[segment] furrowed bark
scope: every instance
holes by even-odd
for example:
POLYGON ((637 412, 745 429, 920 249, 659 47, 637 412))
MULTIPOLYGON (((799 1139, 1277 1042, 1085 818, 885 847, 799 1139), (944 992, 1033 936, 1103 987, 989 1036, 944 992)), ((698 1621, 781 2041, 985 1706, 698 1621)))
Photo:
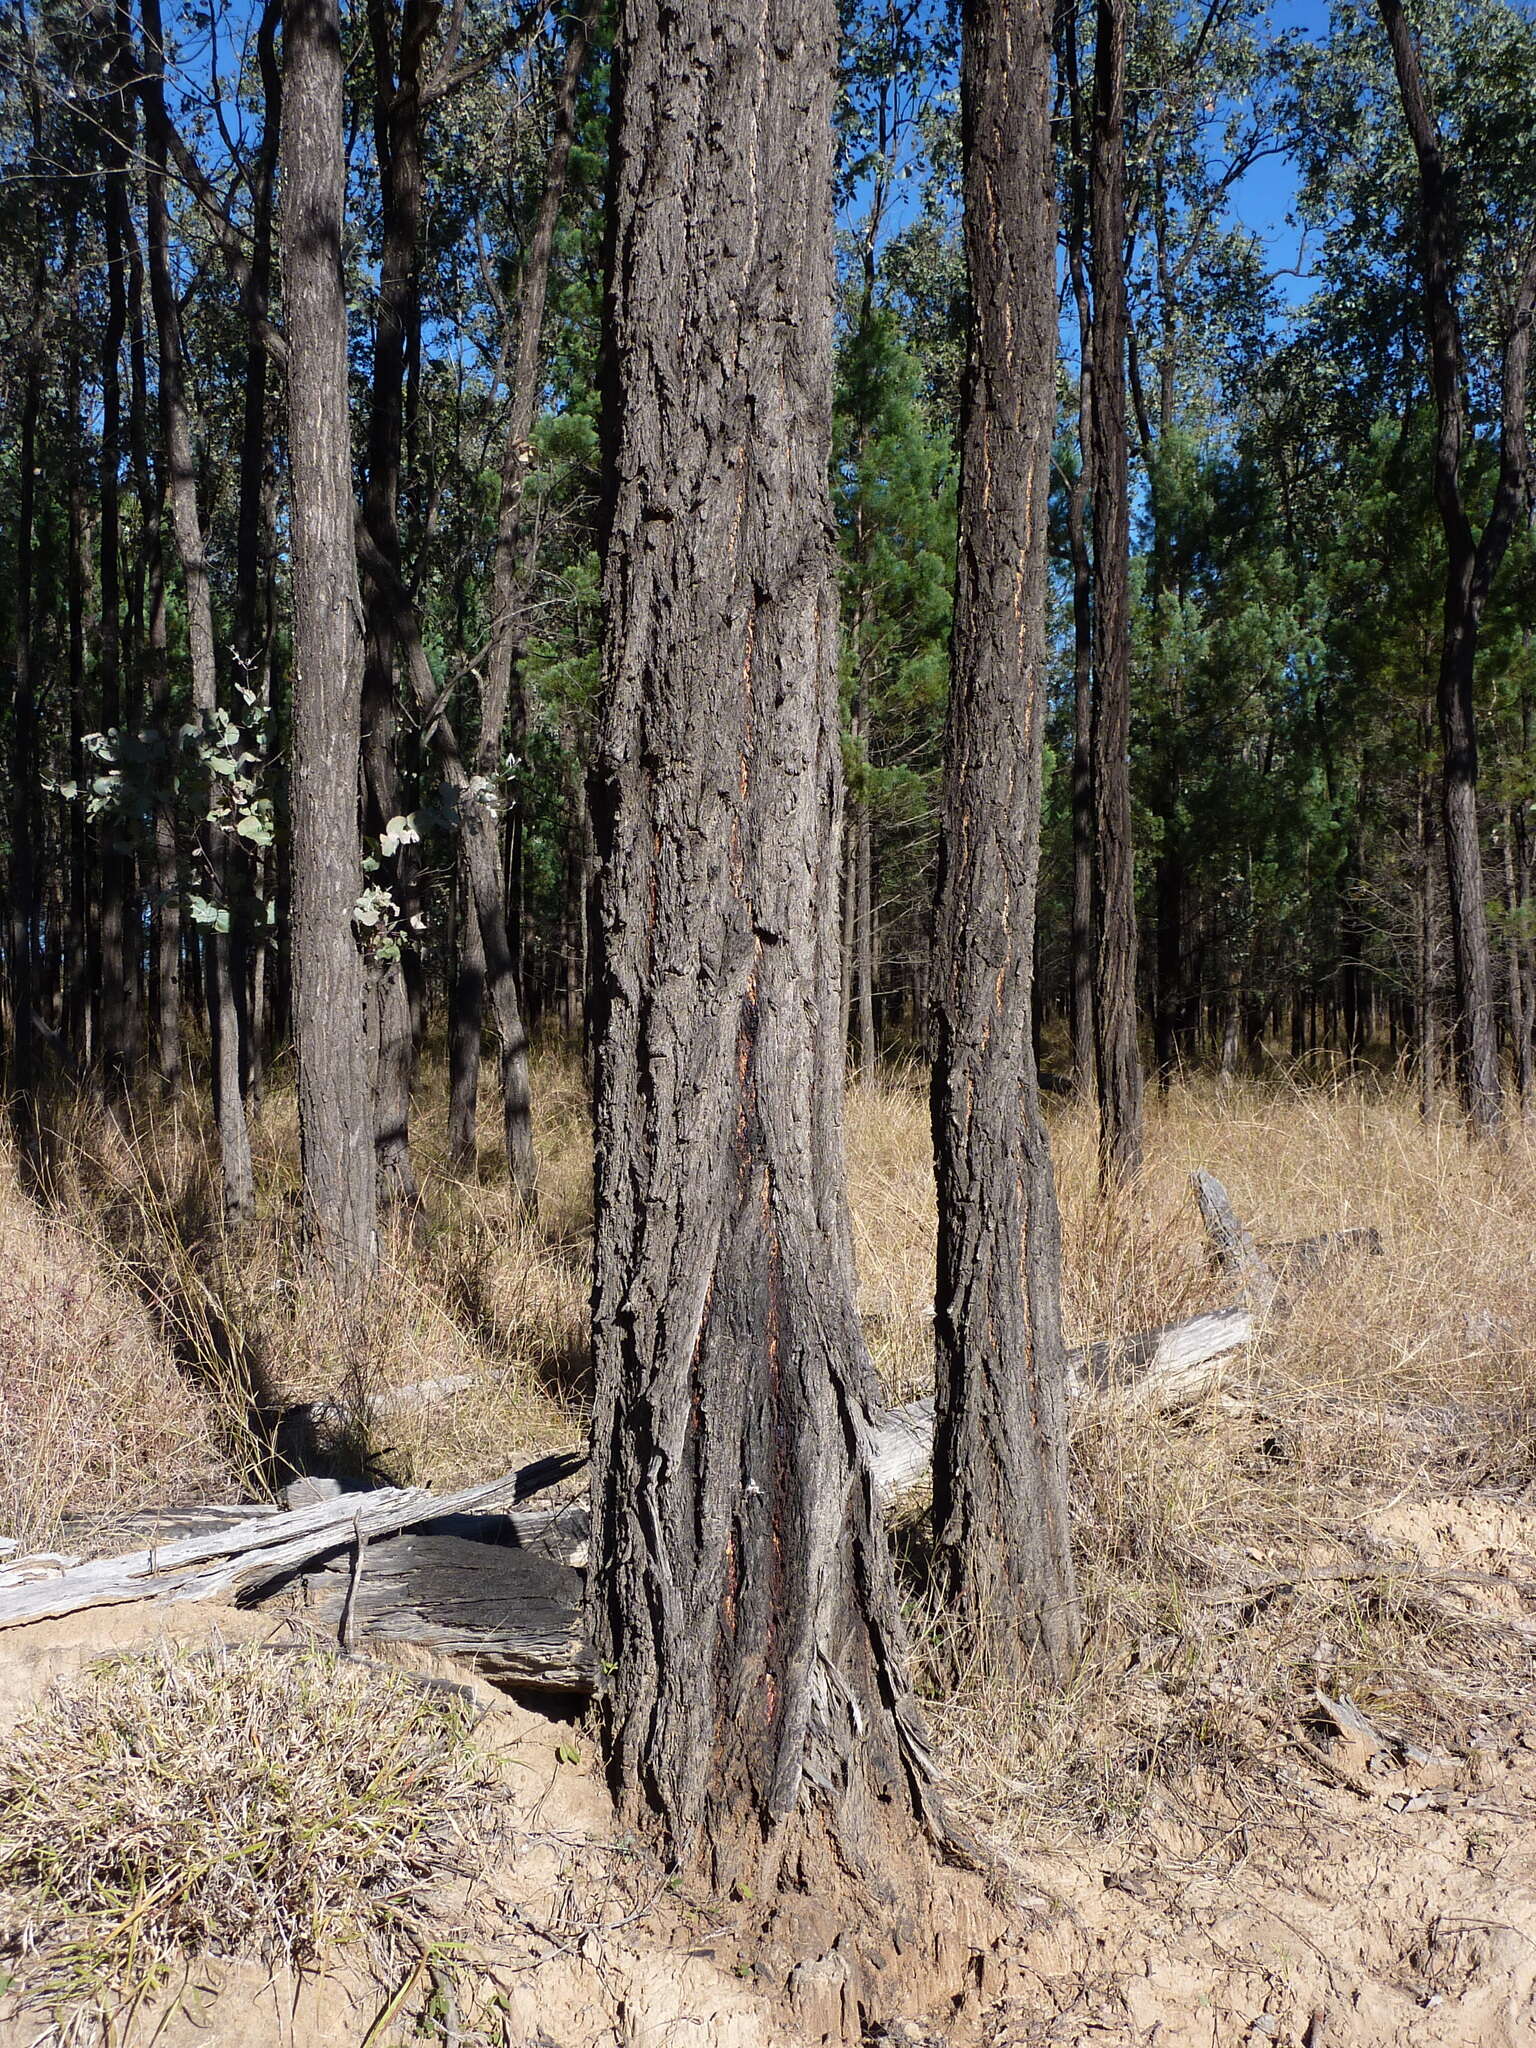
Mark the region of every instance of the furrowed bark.
POLYGON ((1098 0, 1091 184, 1092 362, 1093 373, 1092 468, 1094 563, 1093 614, 1094 675, 1093 770, 1095 813, 1095 1043, 1100 1121, 1100 1179, 1106 1189, 1129 1183, 1140 1170, 1142 1142, 1142 1075, 1137 1035, 1134 863, 1129 775, 1130 719, 1130 557, 1128 459, 1125 405, 1125 354, 1128 319, 1125 276, 1124 141, 1125 0, 1098 0))
MULTIPOLYGON (((103 126, 107 308, 102 334, 102 418, 100 452, 100 584, 101 620, 98 677, 101 728, 108 733, 119 727, 123 718, 119 468, 121 456, 121 356, 127 321, 124 263, 128 224, 128 80, 132 77, 126 0, 120 0, 114 15, 102 8, 102 21, 110 21, 112 91, 107 98, 103 126)), ((118 827, 108 814, 97 829, 100 878, 100 1026, 97 1036, 108 1098, 120 1105, 135 1054, 135 1015, 131 999, 127 942, 127 898, 131 885, 130 861, 117 849, 118 827)))
POLYGON ((832 1884, 850 1868, 882 1892, 928 1867, 921 1826, 939 1828, 924 1740, 904 1672, 901 1620, 868 1462, 875 1389, 855 1310, 842 1143, 836 900, 841 765, 828 464, 832 386, 831 120, 837 22, 828 0, 762 0, 742 6, 624 0, 618 26, 608 307, 604 695, 592 796, 602 867, 596 980, 597 1119, 592 1621, 605 1755, 621 1813, 679 1865, 759 1893, 832 1884))
POLYGON ((362 882, 357 800, 360 697, 360 612, 354 544, 342 242, 344 191, 342 60, 338 0, 287 0, 284 18, 284 103, 282 213, 292 492, 292 567, 295 614, 292 775, 292 966, 305 1210, 318 1249, 341 1289, 355 1291, 376 1263, 375 1180, 366 1039, 366 976, 351 924, 362 882))
POLYGON ((1474 1130, 1487 1137, 1499 1129, 1504 1114, 1477 801, 1478 753, 1475 688, 1478 641, 1487 599, 1517 526, 1529 513, 1536 484, 1526 422, 1527 387, 1536 303, 1536 237, 1529 236, 1513 280, 1500 381, 1499 463, 1491 508, 1480 537, 1475 534, 1463 492, 1462 466, 1473 431, 1467 415, 1465 361, 1457 299, 1459 231, 1455 168, 1447 164, 1439 128, 1425 94, 1417 46, 1400 0, 1378 0, 1418 168, 1425 323, 1436 418, 1433 483, 1447 548, 1437 704, 1443 751, 1442 803, 1449 913, 1456 982, 1459 1067, 1463 1102, 1474 1130))
MULTIPOLYGON (((398 580, 403 570, 399 515, 407 359, 417 342, 420 319, 419 248, 425 189, 420 122, 426 46, 440 12, 437 0, 406 0, 401 17, 398 74, 390 24, 392 11, 380 0, 370 0, 367 15, 375 72, 374 122, 382 208, 380 279, 375 318, 364 514, 373 541, 398 580)), ((373 1086, 377 1164, 385 1197, 413 1205, 420 1197, 410 1152, 409 1125, 415 1047, 404 957, 376 959, 372 969, 376 1058, 373 1086)), ((366 581, 362 742, 369 831, 377 837, 402 809, 396 682, 397 649, 391 604, 370 576, 366 581)), ((383 861, 383 874, 399 909, 403 948, 412 945, 408 922, 418 902, 412 849, 403 847, 383 861)))
POLYGON ((1095 825, 1092 755, 1093 681, 1092 566, 1090 540, 1092 417, 1092 313, 1087 274, 1089 188, 1087 150, 1078 62, 1075 5, 1060 10, 1061 67, 1067 91, 1070 126, 1066 228, 1067 264, 1078 329, 1078 470, 1068 483, 1068 537, 1072 578, 1073 646, 1073 747, 1070 780, 1072 873, 1069 925, 1069 1015, 1073 1086, 1085 1100, 1093 1091, 1095 1066, 1093 931, 1093 876, 1095 825))
POLYGON ((971 331, 962 427, 958 565, 935 926, 932 1101, 938 1204, 933 1568, 953 1633, 945 1654, 958 1670, 978 1656, 997 1674, 1064 1677, 1081 1641, 1068 1516, 1059 1218, 1032 1043, 1033 959, 1047 678, 1047 515, 1056 372, 1049 11, 1043 0, 970 0, 963 17, 962 122, 971 331))
MULTIPOLYGON (((514 756, 502 916, 507 935, 507 960, 516 1000, 523 1007, 522 879, 528 710, 521 677, 530 619, 529 600, 537 547, 524 505, 543 370, 542 333, 556 238, 575 138, 578 95, 598 9, 592 4, 571 24, 555 92, 547 169, 520 277, 502 459, 496 540, 492 559, 491 636, 482 691, 477 773, 496 778, 508 743, 514 756)), ((525 1045, 503 1069, 511 1087, 511 1099, 503 1098, 509 1165, 517 1179, 520 1161, 531 1154, 530 1088, 525 1045)), ((480 982, 486 981, 488 955, 482 934, 469 943, 478 950, 480 982)), ((490 989, 494 1011, 498 992, 490 989)))

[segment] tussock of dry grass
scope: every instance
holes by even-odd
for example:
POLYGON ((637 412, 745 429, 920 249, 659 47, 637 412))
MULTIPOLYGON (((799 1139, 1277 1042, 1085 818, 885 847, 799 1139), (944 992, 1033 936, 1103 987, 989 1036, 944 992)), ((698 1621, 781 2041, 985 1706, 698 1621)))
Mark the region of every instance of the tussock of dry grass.
POLYGON ((216 1496, 229 1480, 211 1407, 179 1374, 149 1315, 112 1270, 112 1261, 65 1217, 45 1214, 22 1192, 7 1161, 0 1159, 0 1530, 32 1548, 53 1543, 63 1518, 216 1496))
POLYGON ((465 1844, 480 1833, 493 1780, 486 1760, 469 1745, 462 1707, 372 1669, 313 1654, 280 1655, 244 1646, 198 1656, 170 1650, 108 1664, 79 1690, 60 1690, 0 1748, 0 1899, 13 1966, 30 1996, 105 2012, 135 2003, 167 1981, 179 1957, 248 1954, 269 1963, 303 1968, 340 1943, 364 1941, 377 1952, 414 1925, 426 1889, 462 1863, 465 1844))

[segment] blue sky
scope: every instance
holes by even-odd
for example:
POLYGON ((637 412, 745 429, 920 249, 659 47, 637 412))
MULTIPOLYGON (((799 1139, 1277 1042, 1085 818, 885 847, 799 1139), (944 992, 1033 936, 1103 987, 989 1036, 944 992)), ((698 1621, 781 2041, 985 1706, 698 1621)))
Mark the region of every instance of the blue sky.
MULTIPOLYGON (((1300 233, 1292 217, 1298 189, 1295 165, 1286 154, 1263 157, 1234 189, 1235 210, 1239 218, 1258 235, 1269 253, 1274 271, 1295 272, 1301 255, 1300 233)), ((1328 35, 1330 12, 1325 0, 1270 0, 1269 14, 1272 33, 1321 41, 1328 35)), ((1295 304, 1308 295, 1309 286, 1305 275, 1278 275, 1276 284, 1287 302, 1295 304)))

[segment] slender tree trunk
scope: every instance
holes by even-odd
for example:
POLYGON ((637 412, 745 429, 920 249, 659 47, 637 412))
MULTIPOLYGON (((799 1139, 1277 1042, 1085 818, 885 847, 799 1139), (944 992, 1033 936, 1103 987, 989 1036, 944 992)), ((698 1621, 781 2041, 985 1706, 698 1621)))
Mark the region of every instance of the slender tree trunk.
MULTIPOLYGON (((867 794, 860 796, 853 807, 854 917, 853 967, 858 1039, 858 1070, 866 1079, 874 1080, 878 1058, 874 1002, 874 966, 873 857, 871 811, 867 794)), ((853 717, 854 745, 868 745, 868 706, 862 673, 856 687, 853 717)))
POLYGON ((1059 1224, 1050 1150, 1041 1112, 1031 1026, 1037 995, 1032 985, 1048 664, 1047 512, 1056 366, 1049 9, 1044 0, 970 0, 963 17, 962 118, 971 332, 962 426, 958 565, 935 934, 933 1120, 938 1197, 937 1386, 934 1463, 934 1561, 957 1670, 979 1655, 998 1674, 1063 1677, 1080 1642, 1068 1516, 1059 1224))
POLYGON ((163 753, 162 771, 154 794, 151 1012, 155 1058, 164 1096, 172 1100, 181 1090, 184 1066, 181 1015, 182 887, 177 838, 179 722, 172 705, 163 538, 166 464, 152 461, 149 419, 149 378, 145 315, 145 265, 130 211, 123 228, 128 264, 130 393, 129 414, 130 461, 139 505, 140 541, 135 563, 135 603, 129 607, 139 626, 132 670, 158 731, 163 753))
MULTIPOLYGON (((120 559, 121 353, 127 326, 125 263, 129 235, 127 82, 133 75, 126 0, 118 0, 111 38, 112 91, 107 96, 104 120, 105 243, 107 302, 102 338, 102 417, 100 451, 100 640, 97 666, 101 730, 112 734, 123 723, 121 563, 120 559)), ((135 1055, 137 1014, 132 995, 127 899, 131 884, 131 863, 118 848, 121 825, 109 815, 103 817, 97 838, 100 879, 100 1047, 107 1098, 119 1104, 126 1091, 135 1055)))
POLYGON ((1438 954, 1437 877, 1438 871, 1436 810, 1427 775, 1420 774, 1417 802, 1420 894, 1416 938, 1417 1067, 1421 1116, 1427 1121, 1434 1117, 1439 1090, 1441 1034, 1438 989, 1438 954))
POLYGON ((367 978, 351 922, 362 884, 357 792, 360 701, 359 615, 349 423, 346 305, 341 264, 344 196, 343 69, 338 0, 285 0, 282 240, 288 349, 294 641, 292 773, 292 971, 305 1208, 318 1247, 340 1287, 354 1290, 376 1264, 375 1175, 367 1054, 367 978))
POLYGON ((536 1176, 529 1100, 526 1092, 527 1042, 505 918, 505 883, 501 868, 494 810, 475 785, 448 714, 440 708, 438 690, 422 642, 420 624, 409 595, 373 542, 365 521, 357 521, 356 541, 371 580, 391 606, 393 629, 419 713, 430 722, 430 742, 444 780, 458 808, 460 835, 486 956, 486 982, 500 1047, 504 1127, 514 1202, 529 1215, 536 1209, 536 1176))
POLYGON ((84 461, 86 424, 82 416, 83 381, 80 339, 80 295, 76 281, 68 375, 67 413, 72 446, 68 510, 68 559, 67 563, 69 775, 78 795, 65 806, 61 837, 68 845, 67 907, 64 933, 65 965, 64 1034, 76 1069, 84 1071, 91 1052, 90 1013, 91 970, 89 845, 83 797, 87 785, 83 739, 86 726, 86 613, 90 577, 84 461))
POLYGON ((1074 1087, 1085 1100, 1094 1089, 1094 867, 1092 558, 1090 540, 1092 423, 1093 329, 1087 270, 1089 191, 1086 127, 1079 74, 1075 4, 1060 10, 1061 66, 1067 91, 1070 122, 1066 232, 1068 269, 1078 328, 1078 469, 1068 486, 1068 533, 1072 578, 1073 654, 1073 744, 1070 781, 1072 872, 1069 923, 1068 1007, 1074 1087))
POLYGON ((1125 412, 1125 338, 1128 324, 1124 248, 1124 91, 1126 0, 1099 0, 1092 161, 1093 428, 1094 656, 1093 776, 1095 805, 1095 1039, 1100 1121, 1100 1173, 1105 1188, 1126 1184, 1140 1172, 1142 1141, 1142 1074, 1137 1036, 1135 883, 1129 772, 1130 724, 1130 631, 1128 454, 1125 412))
POLYGON ((8 1082, 12 1124, 19 1154, 30 1169, 40 1163, 35 1035, 37 994, 39 772, 36 661, 33 621, 37 446, 42 400, 48 278, 40 245, 33 276, 34 303, 26 337, 18 443, 13 618, 14 693, 12 702, 9 819, 11 838, 7 946, 11 1036, 8 1082))
POLYGON ((723 12, 701 0, 624 0, 619 16, 608 305, 604 702, 591 795, 602 865, 597 1011, 592 1598, 604 1750, 621 1813, 719 1888, 831 1888, 845 1871, 916 1884, 928 1863, 919 1823, 937 1820, 906 1676, 891 1564, 865 1461, 874 1383, 855 1308, 842 1141, 836 892, 841 766, 828 466, 832 388, 831 117, 837 20, 829 0, 763 0, 762 11, 723 12))
MULTIPOLYGON (((404 0, 397 66, 386 0, 369 0, 367 11, 375 74, 374 120, 382 207, 380 282, 376 309, 364 516, 373 542, 397 580, 403 571, 399 510, 407 364, 420 318, 419 247, 425 189, 421 145, 421 109, 427 44, 440 11, 436 0, 404 0)), ((383 876, 399 910, 400 951, 373 963, 375 1143, 381 1186, 387 1198, 415 1204, 420 1194, 410 1155, 409 1128, 414 1041, 404 950, 415 946, 409 923, 417 905, 414 857, 404 845, 383 860, 383 876)), ((397 652, 391 603, 370 577, 365 582, 366 607, 362 713, 362 751, 369 831, 377 837, 404 808, 398 759, 397 652)))
POLYGON ((1457 295, 1460 239, 1456 172, 1446 164, 1440 134, 1424 93, 1416 42, 1399 0, 1379 0, 1419 176, 1421 252, 1429 362, 1436 407, 1434 490, 1448 547, 1437 702, 1444 760, 1442 795, 1449 915, 1455 971, 1460 1080, 1464 1105, 1475 1130, 1486 1137, 1498 1130, 1503 1113, 1477 799, 1478 762, 1474 683, 1478 638, 1488 597, 1515 530, 1530 511, 1536 479, 1526 421, 1526 398, 1536 306, 1536 237, 1528 236, 1513 281, 1500 383, 1499 465, 1490 512, 1480 536, 1475 535, 1462 492, 1462 462, 1471 431, 1466 406, 1464 358, 1457 295))
POLYGON ((451 1170, 463 1176, 473 1176, 477 1165, 477 1110, 485 978, 484 952, 464 855, 461 850, 456 866, 454 974, 449 1018, 449 1074, 448 1153, 451 1170))
MULTIPOLYGON (((210 584, 197 491, 197 475, 178 306, 170 264, 170 227, 166 196, 168 146, 162 70, 163 42, 159 0, 140 0, 145 44, 142 86, 148 159, 146 179, 150 284, 158 339, 160 423, 171 510, 185 596, 194 713, 211 748, 219 736, 217 663, 210 584)), ((254 1172, 240 1076, 240 1021, 232 968, 230 914, 221 828, 206 817, 219 797, 210 780, 200 780, 197 802, 205 817, 198 833, 202 859, 225 922, 205 931, 208 1011, 213 1068, 213 1101, 219 1140, 224 1217, 231 1228, 248 1223, 255 1210, 254 1172)))
MULTIPOLYGON (((480 741, 475 764, 478 775, 495 779, 502 769, 502 749, 510 739, 513 754, 512 801, 507 821, 509 882, 504 888, 503 916, 508 936, 507 957, 519 1003, 522 995, 521 875, 524 856, 527 710, 522 681, 535 546, 524 505, 540 391, 543 324, 556 237, 576 132, 578 95, 598 9, 589 1, 585 14, 571 24, 556 89, 547 168, 520 278, 501 470, 497 531, 492 563, 491 635, 481 703, 480 741)), ((531 1132, 524 1128, 531 1102, 525 1042, 508 1072, 517 1109, 504 1117, 510 1163, 531 1151, 531 1132)), ((486 971, 483 939, 478 945, 482 982, 486 971)))

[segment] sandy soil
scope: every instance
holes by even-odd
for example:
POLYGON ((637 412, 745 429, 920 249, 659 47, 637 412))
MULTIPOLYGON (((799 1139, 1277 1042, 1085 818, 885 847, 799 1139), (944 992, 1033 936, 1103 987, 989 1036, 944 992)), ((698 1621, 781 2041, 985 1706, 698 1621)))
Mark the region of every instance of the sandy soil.
MULTIPOLYGON (((1024 1857, 1003 1904, 962 1885, 946 1897, 910 1966, 932 1995, 862 2036, 908 2048, 1462 2048, 1521 2048, 1536 2041, 1536 1684, 1526 1685, 1454 1752, 1415 1742, 1412 1730, 1350 1727, 1349 1705, 1263 1730, 1274 1768, 1262 1794, 1197 1770, 1165 1791, 1133 1847, 1071 1841, 1024 1857)), ((305 2048, 431 2040, 512 2048, 814 2048, 861 2038, 848 1945, 809 1918, 797 1929, 797 1953, 764 1950, 739 1911, 713 1912, 661 1883, 615 1829, 581 1734, 484 1688, 477 1740, 499 1759, 508 1794, 501 1836, 472 1881, 459 1881, 434 1904, 433 1925, 455 1960, 406 1956, 388 1982, 345 1965, 297 1985, 241 1963, 198 1965, 174 2010, 140 2016, 127 2037, 179 2048, 305 2048)), ((1375 1534, 1444 1579, 1462 1574, 1467 1605, 1531 1634, 1525 1580, 1536 1590, 1536 1506, 1471 1494, 1394 1504, 1374 1521, 1375 1534)), ((0 1664, 0 1730, 42 1692, 99 1657, 155 1638, 257 1638, 272 1625, 261 1615, 187 1608, 156 1613, 130 1609, 8 1634, 0 1664)), ((59 2039, 9 1999, 0 2015, 2 2048, 59 2039)))

